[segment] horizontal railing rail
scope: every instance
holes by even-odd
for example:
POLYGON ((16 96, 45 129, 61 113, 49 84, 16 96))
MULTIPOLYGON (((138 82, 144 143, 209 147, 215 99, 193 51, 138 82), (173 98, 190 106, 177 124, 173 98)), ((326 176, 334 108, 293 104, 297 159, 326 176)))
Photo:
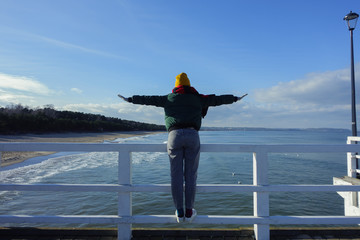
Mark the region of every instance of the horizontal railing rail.
MULTIPOLYGON (((192 223, 199 224, 223 224, 228 225, 232 224, 241 225, 265 224, 268 225, 272 224, 279 225, 297 225, 302 224, 306 225, 319 224, 324 224, 329 225, 333 224, 342 225, 359 224, 359 217, 355 216, 275 216, 264 217, 248 216, 241 216, 217 215, 213 216, 209 215, 201 215, 196 217, 196 218, 192 223)), ((2 215, 0 223, 8 222, 15 223, 70 223, 74 224, 77 223, 100 224, 146 224, 150 223, 157 224, 161 224, 174 223, 174 217, 169 215, 145 215, 125 216, 121 217, 116 215, 67 215, 45 216, 36 216, 36 217, 24 215, 20 215, 12 216, 2 215)))
MULTIPOLYGON (((7 151, 53 151, 76 152, 82 151, 87 152, 118 152, 122 151, 129 152, 167 152, 166 144, 112 144, 90 143, 39 143, 17 142, 9 142, 7 143, 0 143, 0 152, 7 151)), ((270 145, 238 144, 201 144, 201 152, 245 152, 252 153, 256 152, 279 153, 313 153, 336 152, 341 152, 345 153, 350 152, 359 152, 360 146, 356 144, 300 144, 282 144, 270 145)))
MULTIPOLYGON (((136 184, 128 185, 106 184, 0 184, 0 191, 49 191, 82 192, 170 192, 170 184, 136 184)), ((282 185, 274 185, 260 186, 241 184, 199 184, 198 183, 196 193, 229 192, 237 193, 250 192, 339 192, 360 191, 360 185, 282 185)))
MULTIPOLYGON (((131 224, 148 223, 159 224, 176 222, 175 217, 171 215, 132 215, 131 192, 170 192, 170 184, 132 184, 131 177, 131 152, 166 152, 166 144, 103 144, 81 143, 0 143, 0 152, 7 151, 38 151, 61 152, 118 152, 118 184, 0 184, 0 191, 54 191, 77 192, 118 192, 118 215, 70 215, 48 216, 6 215, 0 215, 0 223, 80 223, 103 224, 118 224, 118 239, 131 239, 131 224)), ((360 145, 355 144, 325 145, 314 144, 310 145, 253 145, 231 144, 201 144, 201 152, 253 153, 253 185, 223 184, 200 184, 196 187, 198 192, 254 192, 254 216, 213 216, 201 215, 196 218, 193 223, 198 224, 253 224, 256 238, 261 240, 270 238, 270 224, 288 225, 295 224, 360 224, 360 217, 336 216, 269 216, 269 192, 353 192, 360 191, 360 186, 350 185, 270 185, 268 181, 268 153, 327 153, 331 152, 348 153, 360 152, 360 145)))

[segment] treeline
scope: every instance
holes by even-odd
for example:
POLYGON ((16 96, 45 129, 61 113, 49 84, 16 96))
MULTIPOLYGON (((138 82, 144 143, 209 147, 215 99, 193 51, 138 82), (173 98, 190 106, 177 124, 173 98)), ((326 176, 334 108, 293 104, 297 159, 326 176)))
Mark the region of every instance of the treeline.
POLYGON ((0 108, 0 134, 11 134, 34 133, 49 133, 72 132, 101 132, 124 131, 137 131, 141 130, 148 131, 166 130, 163 125, 157 125, 119 119, 120 118, 106 117, 102 115, 68 111, 59 111, 54 109, 52 105, 47 105, 42 108, 32 109, 19 105, 12 105, 4 108, 0 108))

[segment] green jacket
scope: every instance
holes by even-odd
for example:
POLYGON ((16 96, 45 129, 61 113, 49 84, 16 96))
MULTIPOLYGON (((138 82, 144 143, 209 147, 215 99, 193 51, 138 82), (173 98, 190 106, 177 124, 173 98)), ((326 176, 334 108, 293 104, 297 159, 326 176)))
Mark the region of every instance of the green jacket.
POLYGON ((201 124, 201 119, 205 115, 201 113, 210 106, 218 106, 224 104, 230 104, 238 100, 234 95, 219 95, 221 96, 211 95, 189 94, 170 93, 170 94, 162 96, 142 96, 136 95, 132 97, 132 102, 135 104, 150 105, 158 107, 163 107, 165 112, 165 125, 168 132, 171 127, 180 126, 193 127, 197 130, 200 130, 201 124))

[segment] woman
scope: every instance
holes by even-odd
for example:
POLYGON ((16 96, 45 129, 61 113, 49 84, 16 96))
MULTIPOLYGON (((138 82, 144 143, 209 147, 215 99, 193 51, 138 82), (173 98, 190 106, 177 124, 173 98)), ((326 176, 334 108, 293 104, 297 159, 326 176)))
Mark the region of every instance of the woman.
POLYGON ((176 209, 175 214, 177 222, 191 222, 197 214, 194 208, 194 204, 196 189, 197 172, 199 163, 200 151, 200 141, 198 131, 200 130, 202 118, 204 118, 207 112, 209 106, 217 106, 225 104, 231 104, 243 98, 246 94, 241 97, 237 97, 233 95, 223 95, 219 96, 213 95, 204 95, 200 94, 190 85, 190 81, 186 73, 182 73, 176 76, 175 87, 170 94, 162 96, 143 96, 135 95, 129 98, 118 95, 121 99, 135 104, 150 105, 164 108, 165 114, 165 125, 168 132, 168 138, 167 149, 170 161, 171 177, 171 188, 174 204, 176 209), (184 180, 185 182, 185 210, 184 212, 183 187, 184 180))

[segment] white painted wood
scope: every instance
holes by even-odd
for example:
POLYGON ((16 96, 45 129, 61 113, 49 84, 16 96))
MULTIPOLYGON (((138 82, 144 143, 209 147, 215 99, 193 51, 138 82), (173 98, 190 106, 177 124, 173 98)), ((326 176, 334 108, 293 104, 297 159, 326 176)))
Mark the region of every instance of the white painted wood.
POLYGON ((356 153, 350 152, 348 153, 347 154, 347 175, 350 177, 356 178, 356 165, 357 157, 356 153))
MULTIPOLYGON (((315 153, 330 152, 351 153, 360 152, 360 144, 328 145, 252 145, 230 144, 202 144, 201 152, 246 152, 254 154, 253 161, 253 185, 222 184, 218 185, 210 184, 200 184, 197 188, 197 192, 254 192, 254 216, 198 216, 193 223, 202 224, 254 224, 257 239, 265 240, 269 238, 269 224, 360 224, 360 216, 273 216, 269 216, 269 192, 305 192, 338 191, 345 195, 353 192, 360 191, 360 186, 350 185, 268 185, 268 153, 315 153)), ((131 185, 131 169, 130 152, 166 152, 166 144, 100 144, 78 143, 0 143, 0 152, 5 151, 45 151, 68 152, 119 152, 119 184, 56 184, 52 185, 40 184, 0 184, 0 191, 62 191, 85 192, 89 191, 110 192, 118 192, 118 216, 42 216, 0 216, 0 222, 55 223, 95 223, 118 224, 119 239, 131 239, 131 223, 175 223, 174 215, 132 216, 131 192, 170 192, 170 184, 153 184, 131 185)), ((352 155, 348 162, 349 166, 348 173, 352 175, 357 171, 353 161, 359 156, 352 155)), ((360 138, 349 138, 350 144, 360 140, 360 138)))
MULTIPOLYGON (((3 215, 0 219, 0 223, 77 223, 100 224, 139 224, 150 223, 159 224, 176 223, 175 215, 138 215, 125 217, 121 217, 114 215, 68 215, 46 216, 11 215, 3 215)), ((318 224, 325 224, 327 225, 332 224, 347 225, 360 224, 360 216, 346 216, 348 217, 340 216, 274 216, 266 217, 244 216, 227 216, 198 215, 192 223, 197 224, 218 224, 223 225, 231 224, 246 225, 253 224, 266 225, 270 224, 283 225, 292 225, 305 224, 309 225, 318 224)))
MULTIPOLYGON (((257 186, 268 186, 268 157, 267 152, 261 151, 253 153, 253 184, 257 186)), ((253 194, 254 198, 253 202, 254 206, 254 217, 269 217, 269 192, 254 192, 253 194)), ((259 240, 270 240, 270 228, 269 224, 254 224, 254 228, 255 238, 259 240)))
MULTIPOLYGON (((0 191, 55 191, 78 192, 170 192, 170 184, 137 184, 129 185, 107 184, 0 184, 0 191)), ((336 184, 334 185, 278 185, 258 186, 250 185, 228 184, 198 184, 197 189, 197 193, 227 192, 241 193, 244 192, 339 192, 360 191, 360 185, 354 185, 336 184)))
POLYGON ((348 144, 355 144, 355 143, 360 141, 360 137, 356 136, 348 136, 347 138, 348 144))
MULTIPOLYGON (((106 184, 0 184, 0 191, 55 191, 78 192, 170 192, 170 184, 140 184, 128 185, 106 184)), ((338 183, 333 185, 277 185, 259 186, 249 185, 227 184, 198 184, 197 189, 197 193, 227 192, 241 193, 244 192, 335 192, 342 193, 340 192, 360 191, 360 185, 347 185, 338 183)))
MULTIPOLYGON (((357 212, 357 208, 359 208, 358 197, 358 193, 356 192, 350 192, 345 199, 345 213, 353 212, 357 212)), ((348 176, 352 178, 356 178, 357 174, 357 167, 356 169, 357 161, 357 152, 348 152, 347 155, 347 168, 348 176)), ((357 140, 359 140, 360 138, 358 137, 352 137, 347 139, 347 144, 357 145, 357 140)))
MULTIPOLYGON (((45 151, 68 152, 118 152, 122 151, 137 152, 166 152, 166 144, 120 144, 84 143, 41 143, 12 142, 8 143, 0 143, 0 152, 5 151, 45 151)), ((252 153, 261 151, 269 153, 312 153, 335 152, 360 152, 360 144, 353 144, 321 145, 299 145, 295 144, 291 145, 252 145, 230 144, 201 144, 201 152, 247 152, 252 153)))
POLYGON ((30 143, 12 142, 10 143, 0 143, 0 152, 5 151, 45 151, 68 152, 118 152, 122 151, 135 152, 166 152, 166 144, 118 144, 86 143, 30 143))
MULTIPOLYGON (((338 193, 344 200, 344 210, 345 216, 360 216, 360 211, 358 199, 359 199, 359 192, 354 192, 353 190, 355 189, 351 189, 348 191, 342 192, 338 192, 338 193)), ((347 186, 345 185, 355 186, 359 186, 360 184, 360 180, 355 178, 347 177, 345 177, 347 176, 339 178, 335 177, 333 179, 333 184, 336 185, 347 186)))
MULTIPOLYGON (((130 186, 132 182, 131 156, 129 151, 123 150, 119 152, 118 159, 118 183, 122 185, 126 185, 130 186)), ((132 217, 132 201, 131 192, 118 192, 118 216, 127 217, 132 217)), ((131 240, 131 223, 118 223, 118 240, 131 240)))

